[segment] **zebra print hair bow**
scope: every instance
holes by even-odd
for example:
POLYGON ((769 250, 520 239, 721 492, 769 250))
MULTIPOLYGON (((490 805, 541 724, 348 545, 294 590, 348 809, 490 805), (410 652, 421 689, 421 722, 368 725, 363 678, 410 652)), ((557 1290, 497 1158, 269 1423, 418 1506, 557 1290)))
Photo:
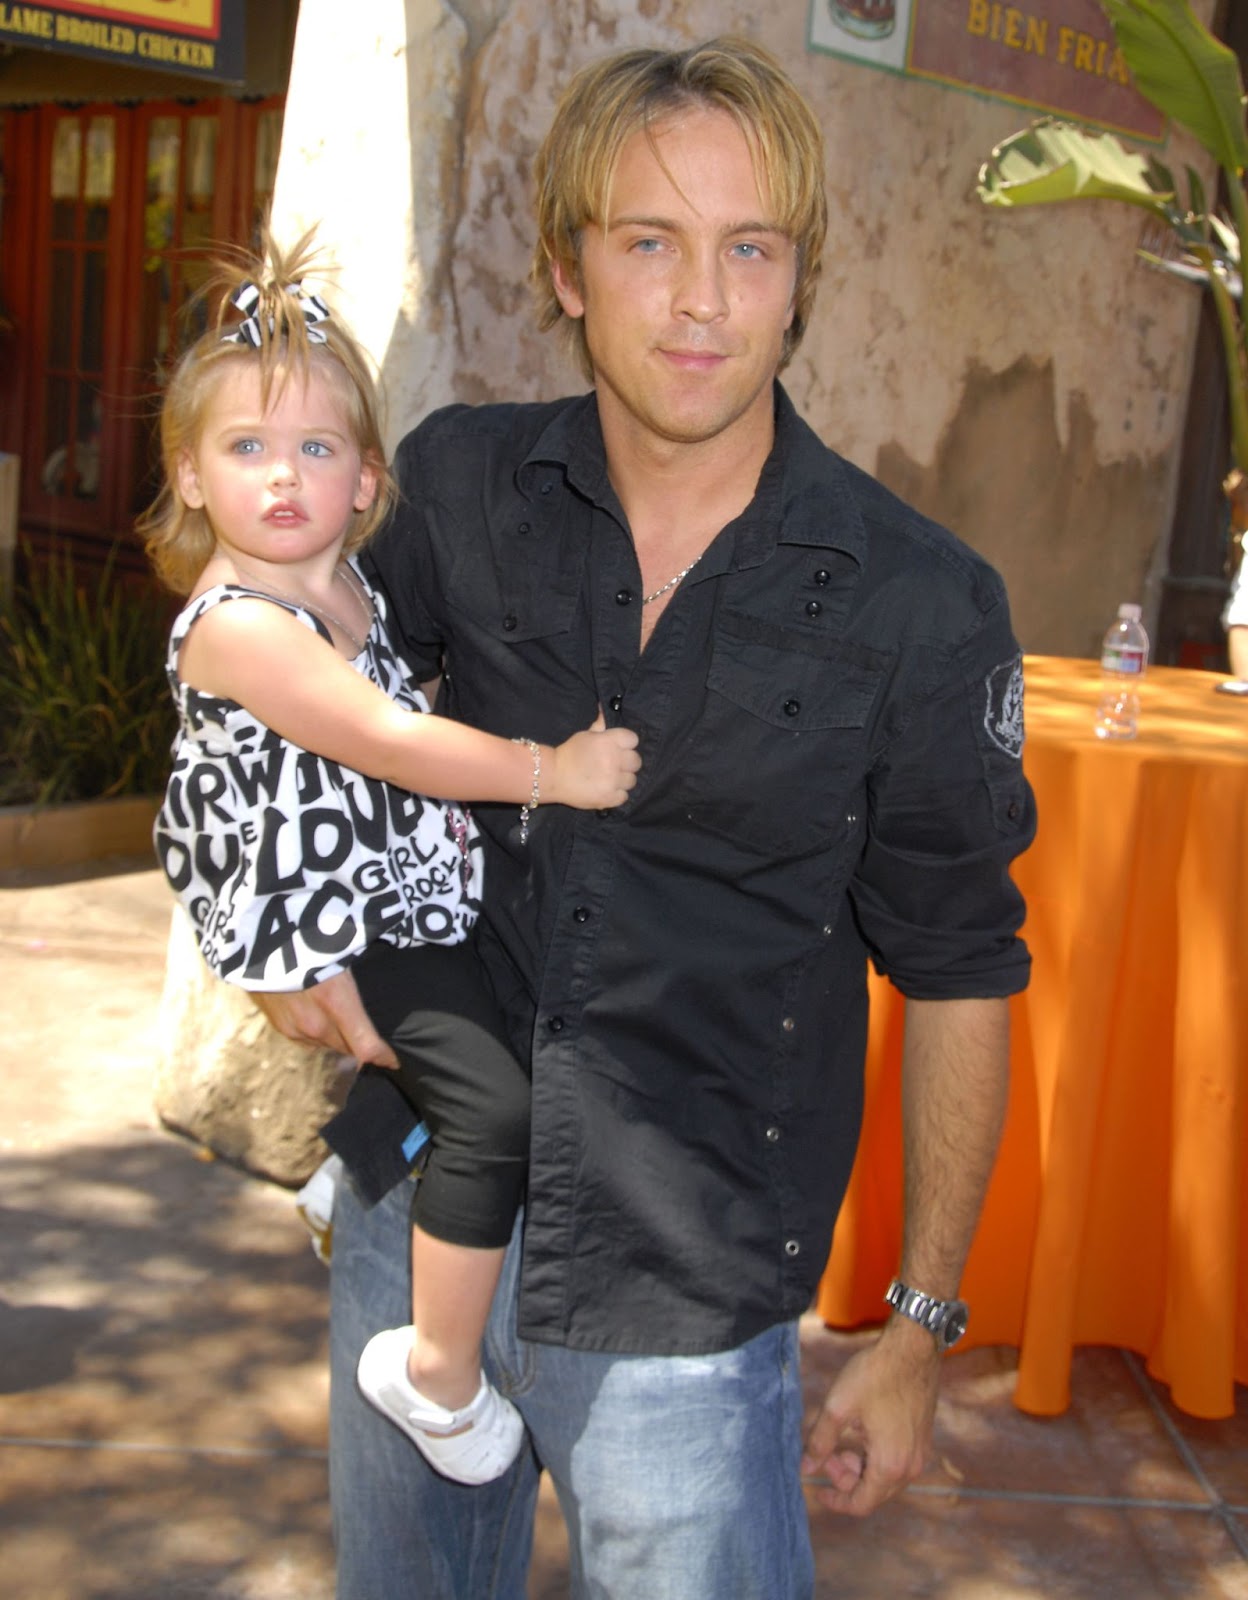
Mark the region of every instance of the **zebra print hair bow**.
MULTIPOLYGON (((230 298, 230 303, 243 313, 243 322, 223 335, 223 342, 231 342, 259 349, 262 343, 262 332, 258 311, 261 300, 261 291, 255 283, 247 280, 230 298)), ((315 325, 330 318, 329 308, 318 295, 303 292, 301 283, 296 282, 286 286, 286 292, 294 298, 299 305, 307 325, 307 337, 310 343, 323 344, 327 341, 325 332, 315 325)), ((271 316, 267 321, 270 338, 276 334, 274 320, 271 316)))

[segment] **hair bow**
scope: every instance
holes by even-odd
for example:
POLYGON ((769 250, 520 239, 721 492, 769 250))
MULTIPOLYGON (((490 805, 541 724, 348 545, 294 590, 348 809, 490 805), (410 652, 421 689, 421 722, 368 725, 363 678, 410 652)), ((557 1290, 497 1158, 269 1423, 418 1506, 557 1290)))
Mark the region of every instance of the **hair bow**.
MULTIPOLYGON (((255 283, 246 280, 230 298, 230 303, 244 313, 244 320, 235 328, 223 335, 223 342, 232 342, 260 349, 262 342, 262 330, 257 310, 261 301, 261 291, 255 283)), ((319 296, 304 292, 300 282, 286 285, 286 292, 296 300, 307 324, 306 334, 310 343, 326 344, 326 333, 315 325, 330 318, 330 310, 319 296)), ((276 333, 274 320, 271 316, 268 320, 268 330, 271 337, 276 333)))

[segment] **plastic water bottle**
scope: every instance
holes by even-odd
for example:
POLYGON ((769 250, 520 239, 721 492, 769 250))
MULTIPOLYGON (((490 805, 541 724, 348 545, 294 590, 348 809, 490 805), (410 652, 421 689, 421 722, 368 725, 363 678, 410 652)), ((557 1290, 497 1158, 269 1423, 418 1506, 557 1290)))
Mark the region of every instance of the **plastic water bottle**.
POLYGON ((1124 603, 1118 606, 1117 618, 1104 636, 1101 655, 1101 693, 1097 704, 1094 727, 1097 737, 1104 739, 1131 739, 1137 735, 1140 710, 1139 687, 1146 670, 1149 646, 1147 634, 1141 623, 1141 608, 1138 604, 1124 603))

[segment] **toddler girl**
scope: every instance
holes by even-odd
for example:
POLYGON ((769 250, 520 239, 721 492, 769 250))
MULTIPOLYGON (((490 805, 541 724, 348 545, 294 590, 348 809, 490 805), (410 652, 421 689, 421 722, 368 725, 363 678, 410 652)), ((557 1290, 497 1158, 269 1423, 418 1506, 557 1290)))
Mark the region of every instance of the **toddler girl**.
MULTIPOLYGON (((181 722, 172 772, 154 835, 161 864, 190 917, 203 956, 220 977, 250 990, 299 990, 351 966, 370 1017, 400 1058, 399 1081, 433 1136, 413 1211, 413 1326, 377 1333, 359 1358, 360 1389, 444 1475, 472 1484, 499 1476, 519 1452, 524 1429, 517 1412, 480 1374, 480 1341, 526 1174, 528 1085, 478 975, 471 935, 481 898, 481 848, 469 813, 440 795, 520 803, 522 834, 538 801, 601 809, 624 801, 640 766, 633 732, 596 725, 554 748, 496 737, 434 716, 387 638, 385 598, 370 587, 353 557, 385 517, 393 498, 368 362, 341 322, 299 282, 311 263, 308 235, 286 256, 266 239, 263 258, 221 270, 218 319, 183 355, 167 386, 160 424, 165 485, 141 524, 156 571, 188 601, 173 625, 167 667, 181 722)), ((383 1075, 366 1068, 336 1123, 348 1166, 360 1156, 365 1199, 377 1199, 376 1170, 351 1134, 353 1101, 383 1075)))

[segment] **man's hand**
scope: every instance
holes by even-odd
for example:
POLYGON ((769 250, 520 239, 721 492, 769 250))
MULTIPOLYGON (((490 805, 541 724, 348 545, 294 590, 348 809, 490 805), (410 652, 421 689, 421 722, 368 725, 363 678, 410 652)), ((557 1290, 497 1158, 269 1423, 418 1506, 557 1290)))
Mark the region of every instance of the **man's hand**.
POLYGON ((814 1489, 816 1500, 832 1511, 864 1517, 920 1474, 928 1457, 939 1386, 940 1356, 930 1333, 895 1316, 877 1340, 850 1359, 832 1386, 808 1439, 802 1465, 803 1475, 825 1478, 831 1486, 814 1489))
POLYGON ((373 1026, 361 1002, 354 977, 349 970, 335 975, 308 989, 295 992, 253 992, 253 998, 270 1023, 285 1036, 297 1042, 324 1047, 382 1067, 397 1068, 397 1058, 373 1026))

